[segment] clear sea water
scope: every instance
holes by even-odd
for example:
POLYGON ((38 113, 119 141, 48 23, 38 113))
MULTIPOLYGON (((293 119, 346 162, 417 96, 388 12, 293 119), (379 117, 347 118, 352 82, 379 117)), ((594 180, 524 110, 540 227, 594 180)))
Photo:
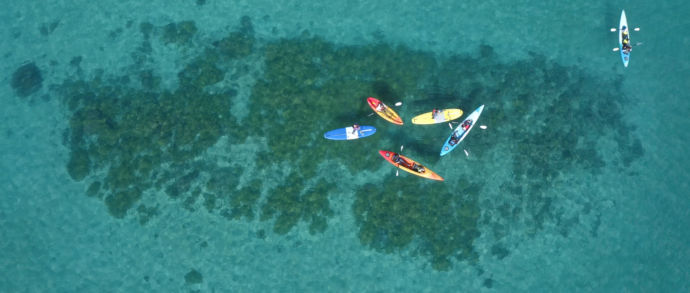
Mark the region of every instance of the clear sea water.
POLYGON ((687 1, 415 1, 225 1, 215 0, 129 1, 11 1, 2 8, 0 143, 0 292, 690 292, 690 158, 686 155, 690 140, 690 58, 681 50, 690 46, 690 38, 682 33, 690 6, 687 1), (437 152, 450 131, 444 124, 426 127, 409 125, 410 117, 437 107, 459 106, 468 114, 481 103, 487 106, 479 122, 488 129, 474 129, 461 148, 440 159, 437 152), (397 150, 403 144, 405 154, 422 162, 447 179, 441 184, 400 173, 378 157, 377 149, 397 150), (322 139, 323 132, 357 122, 378 127, 373 138, 339 144, 322 139), (615 48, 617 36, 608 30, 617 25, 621 9, 627 13, 634 46, 629 67, 624 69, 615 48), (403 102, 397 109, 406 122, 401 128, 370 115, 363 98, 377 94, 388 103, 403 102), (163 94, 185 86, 183 75, 215 63, 214 80, 169 97, 163 94), (42 83, 17 90, 17 70, 32 62, 40 72, 42 83), (239 31, 240 37, 231 39, 229 60, 210 54, 222 39, 239 31), (152 148, 151 129, 163 129, 174 123, 173 136, 152 148), (67 81, 82 81, 101 91, 92 98, 83 98, 67 81), (115 123, 128 128, 101 144, 115 123), (156 162, 125 163, 152 154, 156 162), (298 104, 299 95, 322 97, 298 104), (250 217, 238 216, 239 207, 249 208, 250 217), (168 145, 169 141, 187 142, 195 147, 168 145), (83 149, 88 149, 87 164, 78 159, 83 149), (114 101, 109 108, 92 101, 114 101), (123 197, 131 206, 118 205, 123 197))

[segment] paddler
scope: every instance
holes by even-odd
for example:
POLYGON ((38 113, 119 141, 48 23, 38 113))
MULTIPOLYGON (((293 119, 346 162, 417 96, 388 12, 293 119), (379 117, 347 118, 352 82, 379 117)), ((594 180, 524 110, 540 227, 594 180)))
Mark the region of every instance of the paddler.
POLYGON ((376 110, 380 112, 384 112, 386 107, 382 102, 379 102, 377 106, 376 105, 376 110))
POLYGON ((454 146, 458 141, 459 139, 456 135, 458 134, 457 131, 454 131, 450 138, 449 143, 450 146, 454 146))
POLYGON ((466 120, 462 125, 462 129, 465 131, 470 128, 470 127, 472 123, 470 120, 466 120))
POLYGON ((630 44, 629 35, 629 34, 628 30, 626 26, 623 26, 621 31, 622 35, 622 44, 623 50, 627 53, 629 53, 630 52, 632 48, 630 44))

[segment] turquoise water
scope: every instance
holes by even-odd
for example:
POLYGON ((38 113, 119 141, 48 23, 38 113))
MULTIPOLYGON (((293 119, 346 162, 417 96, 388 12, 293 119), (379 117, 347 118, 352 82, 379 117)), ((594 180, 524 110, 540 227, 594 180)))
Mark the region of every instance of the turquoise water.
POLYGON ((689 39, 676 33, 685 23, 677 21, 690 6, 684 2, 610 4, 597 2, 565 3, 480 1, 459 3, 399 1, 324 4, 304 2, 238 1, 188 1, 10 3, 0 14, 4 22, 2 54, 2 146, 0 220, 0 290, 6 292, 170 291, 175 292, 392 292, 524 291, 681 292, 689 291, 688 177, 687 159, 690 61, 669 53, 668 48, 686 47, 689 39), (467 114, 482 103, 486 105, 479 124, 456 151, 439 159, 438 153, 450 130, 445 124, 424 127, 409 124, 410 117, 437 107, 461 107, 467 114), (378 156, 378 149, 399 150, 402 144, 404 154, 421 162, 445 178, 440 184, 394 170, 378 156), (617 24, 621 9, 625 9, 630 26, 642 28, 631 35, 634 46, 629 67, 623 69, 610 28, 617 24), (378 127, 377 135, 355 142, 324 141, 323 132, 356 123, 378 127), (398 127, 372 115, 364 100, 373 95, 396 107, 406 124, 398 127))

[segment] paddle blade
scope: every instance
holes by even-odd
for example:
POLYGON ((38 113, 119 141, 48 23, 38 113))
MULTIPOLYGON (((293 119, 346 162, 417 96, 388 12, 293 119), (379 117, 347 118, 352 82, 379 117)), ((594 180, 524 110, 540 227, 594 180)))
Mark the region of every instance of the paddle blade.
POLYGON ((633 31, 640 31, 640 28, 638 27, 633 29, 635 30, 633 31))
POLYGON ((615 52, 619 51, 619 48, 615 47, 617 48, 613 48, 614 53, 615 52))
POLYGON ((611 28, 610 31, 612 32, 616 32, 616 28, 611 28))
POLYGON ((486 125, 480 125, 480 128, 484 130, 488 128, 487 127, 486 125))
POLYGON ((395 106, 401 106, 402 104, 402 102, 397 102, 396 101, 395 106))

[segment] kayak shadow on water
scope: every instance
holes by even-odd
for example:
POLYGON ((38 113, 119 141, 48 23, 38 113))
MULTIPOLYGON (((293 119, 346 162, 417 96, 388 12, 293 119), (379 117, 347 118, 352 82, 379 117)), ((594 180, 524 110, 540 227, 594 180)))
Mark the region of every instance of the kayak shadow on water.
MULTIPOLYGON (((415 140, 408 140, 405 144, 405 150, 410 150, 410 153, 415 153, 413 158, 423 164, 427 165, 432 163, 436 163, 441 157, 439 155, 442 143, 438 144, 438 146, 434 145, 434 143, 430 141, 426 141, 419 139, 415 140)), ((405 153, 403 150, 403 154, 405 153)))
POLYGON ((415 106, 443 108, 455 108, 461 99, 461 95, 457 91, 445 88, 433 86, 428 88, 423 89, 424 92, 422 97, 409 101, 407 103, 415 106))
POLYGON ((365 107, 358 108, 350 112, 344 112, 338 115, 334 115, 331 123, 327 123, 327 125, 333 124, 333 127, 343 127, 350 126, 354 124, 365 125, 372 125, 376 120, 374 119, 379 119, 378 115, 371 115, 375 113, 366 104, 365 107))

